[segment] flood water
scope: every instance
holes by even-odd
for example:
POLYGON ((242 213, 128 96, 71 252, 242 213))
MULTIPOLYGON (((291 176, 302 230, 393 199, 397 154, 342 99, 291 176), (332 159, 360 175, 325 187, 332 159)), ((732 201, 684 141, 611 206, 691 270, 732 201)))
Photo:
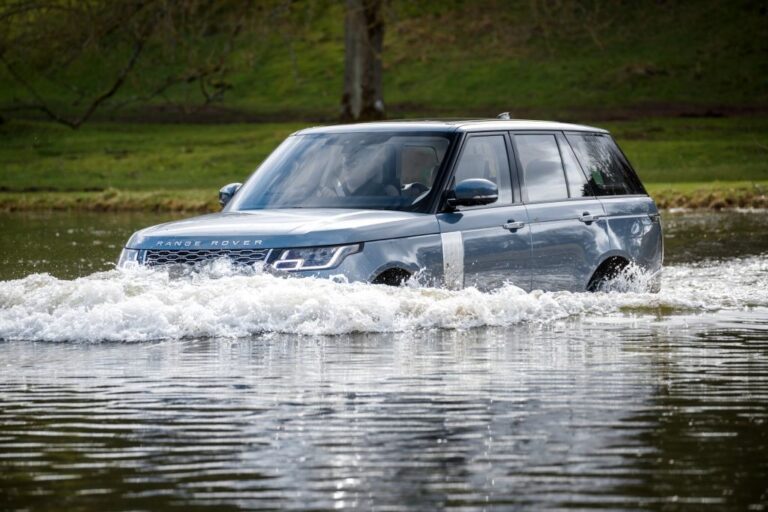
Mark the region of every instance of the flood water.
POLYGON ((168 219, 158 215, 0 214, 0 510, 400 509, 599 510, 768 510, 768 212, 725 212, 665 214, 666 264, 661 294, 647 294, 639 281, 626 293, 525 293, 511 286, 486 295, 472 290, 456 292, 415 287, 393 288, 304 280, 286 280, 263 274, 235 275, 225 265, 196 276, 174 277, 162 271, 111 271, 121 244, 135 228, 168 219))

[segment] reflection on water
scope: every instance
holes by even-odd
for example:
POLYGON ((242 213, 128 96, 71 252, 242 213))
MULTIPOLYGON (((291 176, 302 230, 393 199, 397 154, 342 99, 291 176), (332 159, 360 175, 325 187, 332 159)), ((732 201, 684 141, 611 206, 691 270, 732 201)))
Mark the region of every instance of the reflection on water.
POLYGON ((764 214, 666 216, 668 266, 661 294, 524 294, 512 288, 490 294, 353 286, 225 275, 170 279, 161 272, 88 274, 107 268, 128 232, 155 219, 106 216, 96 235, 93 216, 0 217, 4 250, 0 258, 0 273, 5 279, 45 271, 53 273, 0 283, 0 362, 0 509, 110 510, 215 509, 467 509, 766 510, 768 506, 768 268, 764 214), (46 229, 78 244, 64 247, 45 236, 46 229), (287 334, 314 330, 347 334, 320 336, 287 334), (166 341, 102 342, 98 339, 137 340, 162 337, 166 341), (348 334, 357 330, 399 332, 348 334), (40 245, 53 252, 34 255, 40 245))
POLYGON ((132 233, 140 228, 178 218, 177 214, 61 212, 0 213, 0 233, 2 250, 0 254, 0 279, 16 279, 32 273, 48 272, 58 277, 69 278, 87 275, 93 272, 113 268, 122 247, 132 233))
POLYGON ((535 510, 591 507, 650 510, 723 508, 765 504, 768 469, 768 322, 734 314, 726 329, 594 327, 574 323, 565 326, 347 336, 313 339, 276 335, 237 340, 178 341, 146 344, 45 344, 12 341, 1 348, 8 364, 0 382, 3 404, 0 420, 3 466, 0 481, 8 508, 56 503, 96 509, 118 504, 124 509, 199 508, 360 508, 517 507, 535 510))
POLYGON ((768 253, 768 210, 742 210, 716 213, 701 211, 667 213, 663 214, 663 223, 665 239, 666 263, 692 262, 707 259, 731 258, 737 256, 763 254, 768 253))

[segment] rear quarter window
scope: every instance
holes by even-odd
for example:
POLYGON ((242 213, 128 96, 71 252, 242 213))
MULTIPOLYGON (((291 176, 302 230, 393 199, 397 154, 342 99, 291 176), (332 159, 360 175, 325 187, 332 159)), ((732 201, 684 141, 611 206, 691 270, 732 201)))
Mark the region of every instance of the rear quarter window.
POLYGON ((566 136, 575 153, 578 160, 587 177, 589 187, 595 196, 618 195, 647 194, 639 179, 614 141, 609 135, 594 133, 568 133, 566 136))

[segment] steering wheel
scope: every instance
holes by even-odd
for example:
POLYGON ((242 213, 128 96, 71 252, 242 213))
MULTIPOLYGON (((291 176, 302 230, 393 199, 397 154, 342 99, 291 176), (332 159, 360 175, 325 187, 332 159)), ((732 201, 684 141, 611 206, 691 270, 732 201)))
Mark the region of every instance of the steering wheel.
POLYGON ((418 182, 412 182, 402 186, 402 195, 410 197, 417 197, 430 190, 431 189, 422 183, 418 182))

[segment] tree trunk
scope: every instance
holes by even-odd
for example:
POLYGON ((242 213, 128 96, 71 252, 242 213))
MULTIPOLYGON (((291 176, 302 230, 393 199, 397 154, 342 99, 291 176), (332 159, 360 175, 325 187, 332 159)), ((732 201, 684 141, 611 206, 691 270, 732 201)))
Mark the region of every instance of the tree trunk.
POLYGON ((382 88, 382 50, 384 31, 384 25, 382 17, 382 5, 384 0, 347 0, 347 6, 345 24, 345 63, 344 88, 341 117, 343 121, 366 121, 385 118, 382 88))

